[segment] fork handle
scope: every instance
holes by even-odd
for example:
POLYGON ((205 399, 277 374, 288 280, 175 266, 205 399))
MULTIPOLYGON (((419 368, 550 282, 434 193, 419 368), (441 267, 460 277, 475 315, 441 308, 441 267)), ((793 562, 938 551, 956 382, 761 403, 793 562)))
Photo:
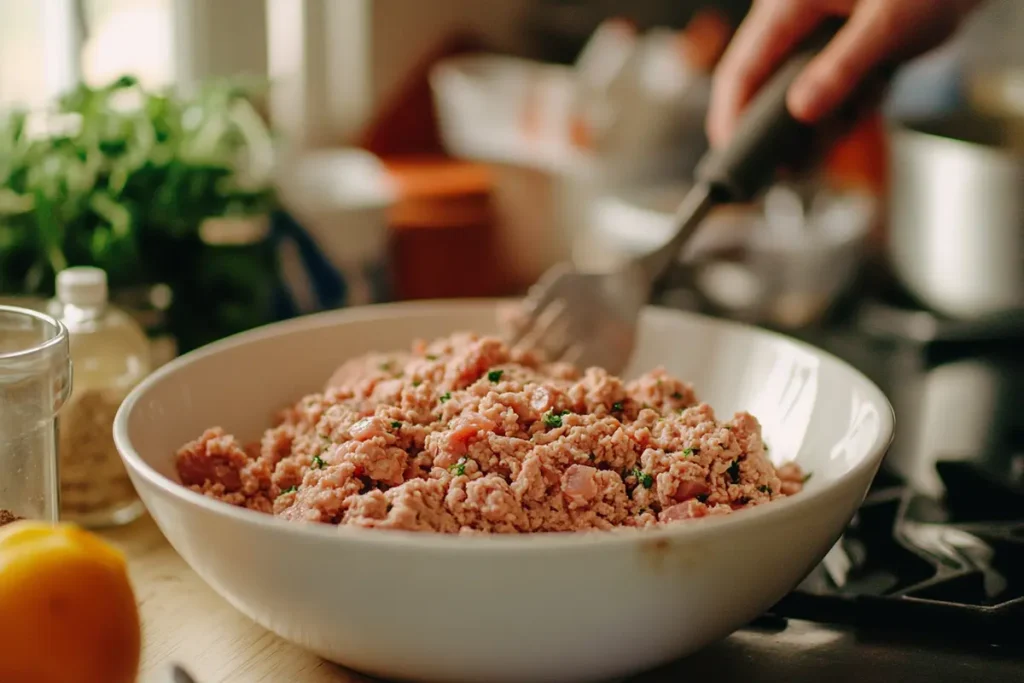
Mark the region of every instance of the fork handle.
POLYGON ((696 167, 696 179, 710 187, 713 202, 718 203, 749 201, 772 182, 779 166, 801 163, 810 155, 815 137, 814 127, 797 120, 790 114, 786 102, 787 92, 804 68, 836 34, 844 22, 836 19, 824 22, 802 47, 784 63, 758 92, 741 117, 733 137, 724 148, 709 150, 696 167))

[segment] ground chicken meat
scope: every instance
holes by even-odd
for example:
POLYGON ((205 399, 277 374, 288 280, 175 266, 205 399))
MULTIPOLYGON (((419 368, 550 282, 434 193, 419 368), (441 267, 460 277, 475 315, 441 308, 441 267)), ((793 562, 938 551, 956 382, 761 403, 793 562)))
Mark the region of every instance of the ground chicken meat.
POLYGON ((285 410, 257 444, 244 445, 215 427, 180 449, 176 462, 182 484, 221 501, 296 521, 443 533, 518 533, 644 527, 724 514, 800 492, 805 477, 795 462, 774 468, 755 417, 742 412, 721 423, 709 405, 699 402, 692 387, 658 368, 628 383, 596 367, 582 372, 564 364, 546 364, 536 352, 512 351, 498 339, 463 333, 431 342, 417 341, 409 352, 377 353, 344 362, 329 380, 323 392, 307 396, 285 410))

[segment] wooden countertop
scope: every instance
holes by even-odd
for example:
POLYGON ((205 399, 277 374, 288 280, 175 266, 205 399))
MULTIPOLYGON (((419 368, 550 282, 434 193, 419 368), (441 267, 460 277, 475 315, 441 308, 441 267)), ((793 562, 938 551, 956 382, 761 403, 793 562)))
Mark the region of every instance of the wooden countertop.
MULTIPOLYGON (((139 683, 172 683, 170 668, 175 662, 185 665, 198 683, 371 683, 372 679, 348 672, 286 643, 249 620, 217 596, 172 549, 148 516, 129 526, 101 534, 126 552, 143 620, 143 655, 139 683)), ((662 670, 629 680, 648 683, 688 680, 713 680, 728 683, 755 681, 762 683, 819 683, 826 680, 899 680, 909 683, 974 680, 1020 681, 1020 661, 1010 653, 999 655, 992 649, 939 649, 900 639, 864 642, 852 629, 791 620, 785 630, 746 629, 662 670)))
POLYGON ((143 647, 139 683, 171 683, 171 666, 176 663, 183 665, 199 683, 281 683, 286 680, 307 683, 367 683, 370 679, 346 671, 284 641, 256 624, 230 606, 200 579, 168 543, 152 520, 147 516, 126 527, 105 531, 101 535, 126 552, 142 619, 143 647))

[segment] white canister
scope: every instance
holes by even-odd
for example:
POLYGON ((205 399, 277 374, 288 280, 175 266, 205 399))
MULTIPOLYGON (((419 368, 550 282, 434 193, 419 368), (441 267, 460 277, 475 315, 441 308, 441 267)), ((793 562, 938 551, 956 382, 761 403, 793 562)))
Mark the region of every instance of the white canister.
MULTIPOLYGON (((386 268, 388 245, 388 212, 397 199, 397 190, 380 159, 367 151, 351 148, 338 148, 305 153, 279 170, 278 185, 284 205, 306 229, 330 262, 342 275, 349 290, 348 305, 371 304, 376 298, 374 278, 386 268)), ((286 251, 282 256, 284 275, 301 312, 315 308, 312 296, 302 282, 306 277, 300 258, 286 251)))

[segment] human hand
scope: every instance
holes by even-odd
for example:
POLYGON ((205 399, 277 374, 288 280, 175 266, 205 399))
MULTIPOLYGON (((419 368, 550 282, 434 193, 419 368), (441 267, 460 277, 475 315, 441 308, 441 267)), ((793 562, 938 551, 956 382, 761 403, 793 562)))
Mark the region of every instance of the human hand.
POLYGON ((788 91, 787 103, 792 116, 806 123, 814 123, 840 105, 874 68, 884 62, 904 61, 937 46, 950 36, 965 17, 982 0, 755 0, 752 8, 738 30, 715 73, 706 127, 712 146, 719 146, 728 141, 745 106, 786 57, 822 22, 832 16, 848 18, 844 26, 819 55, 812 60, 788 91))

